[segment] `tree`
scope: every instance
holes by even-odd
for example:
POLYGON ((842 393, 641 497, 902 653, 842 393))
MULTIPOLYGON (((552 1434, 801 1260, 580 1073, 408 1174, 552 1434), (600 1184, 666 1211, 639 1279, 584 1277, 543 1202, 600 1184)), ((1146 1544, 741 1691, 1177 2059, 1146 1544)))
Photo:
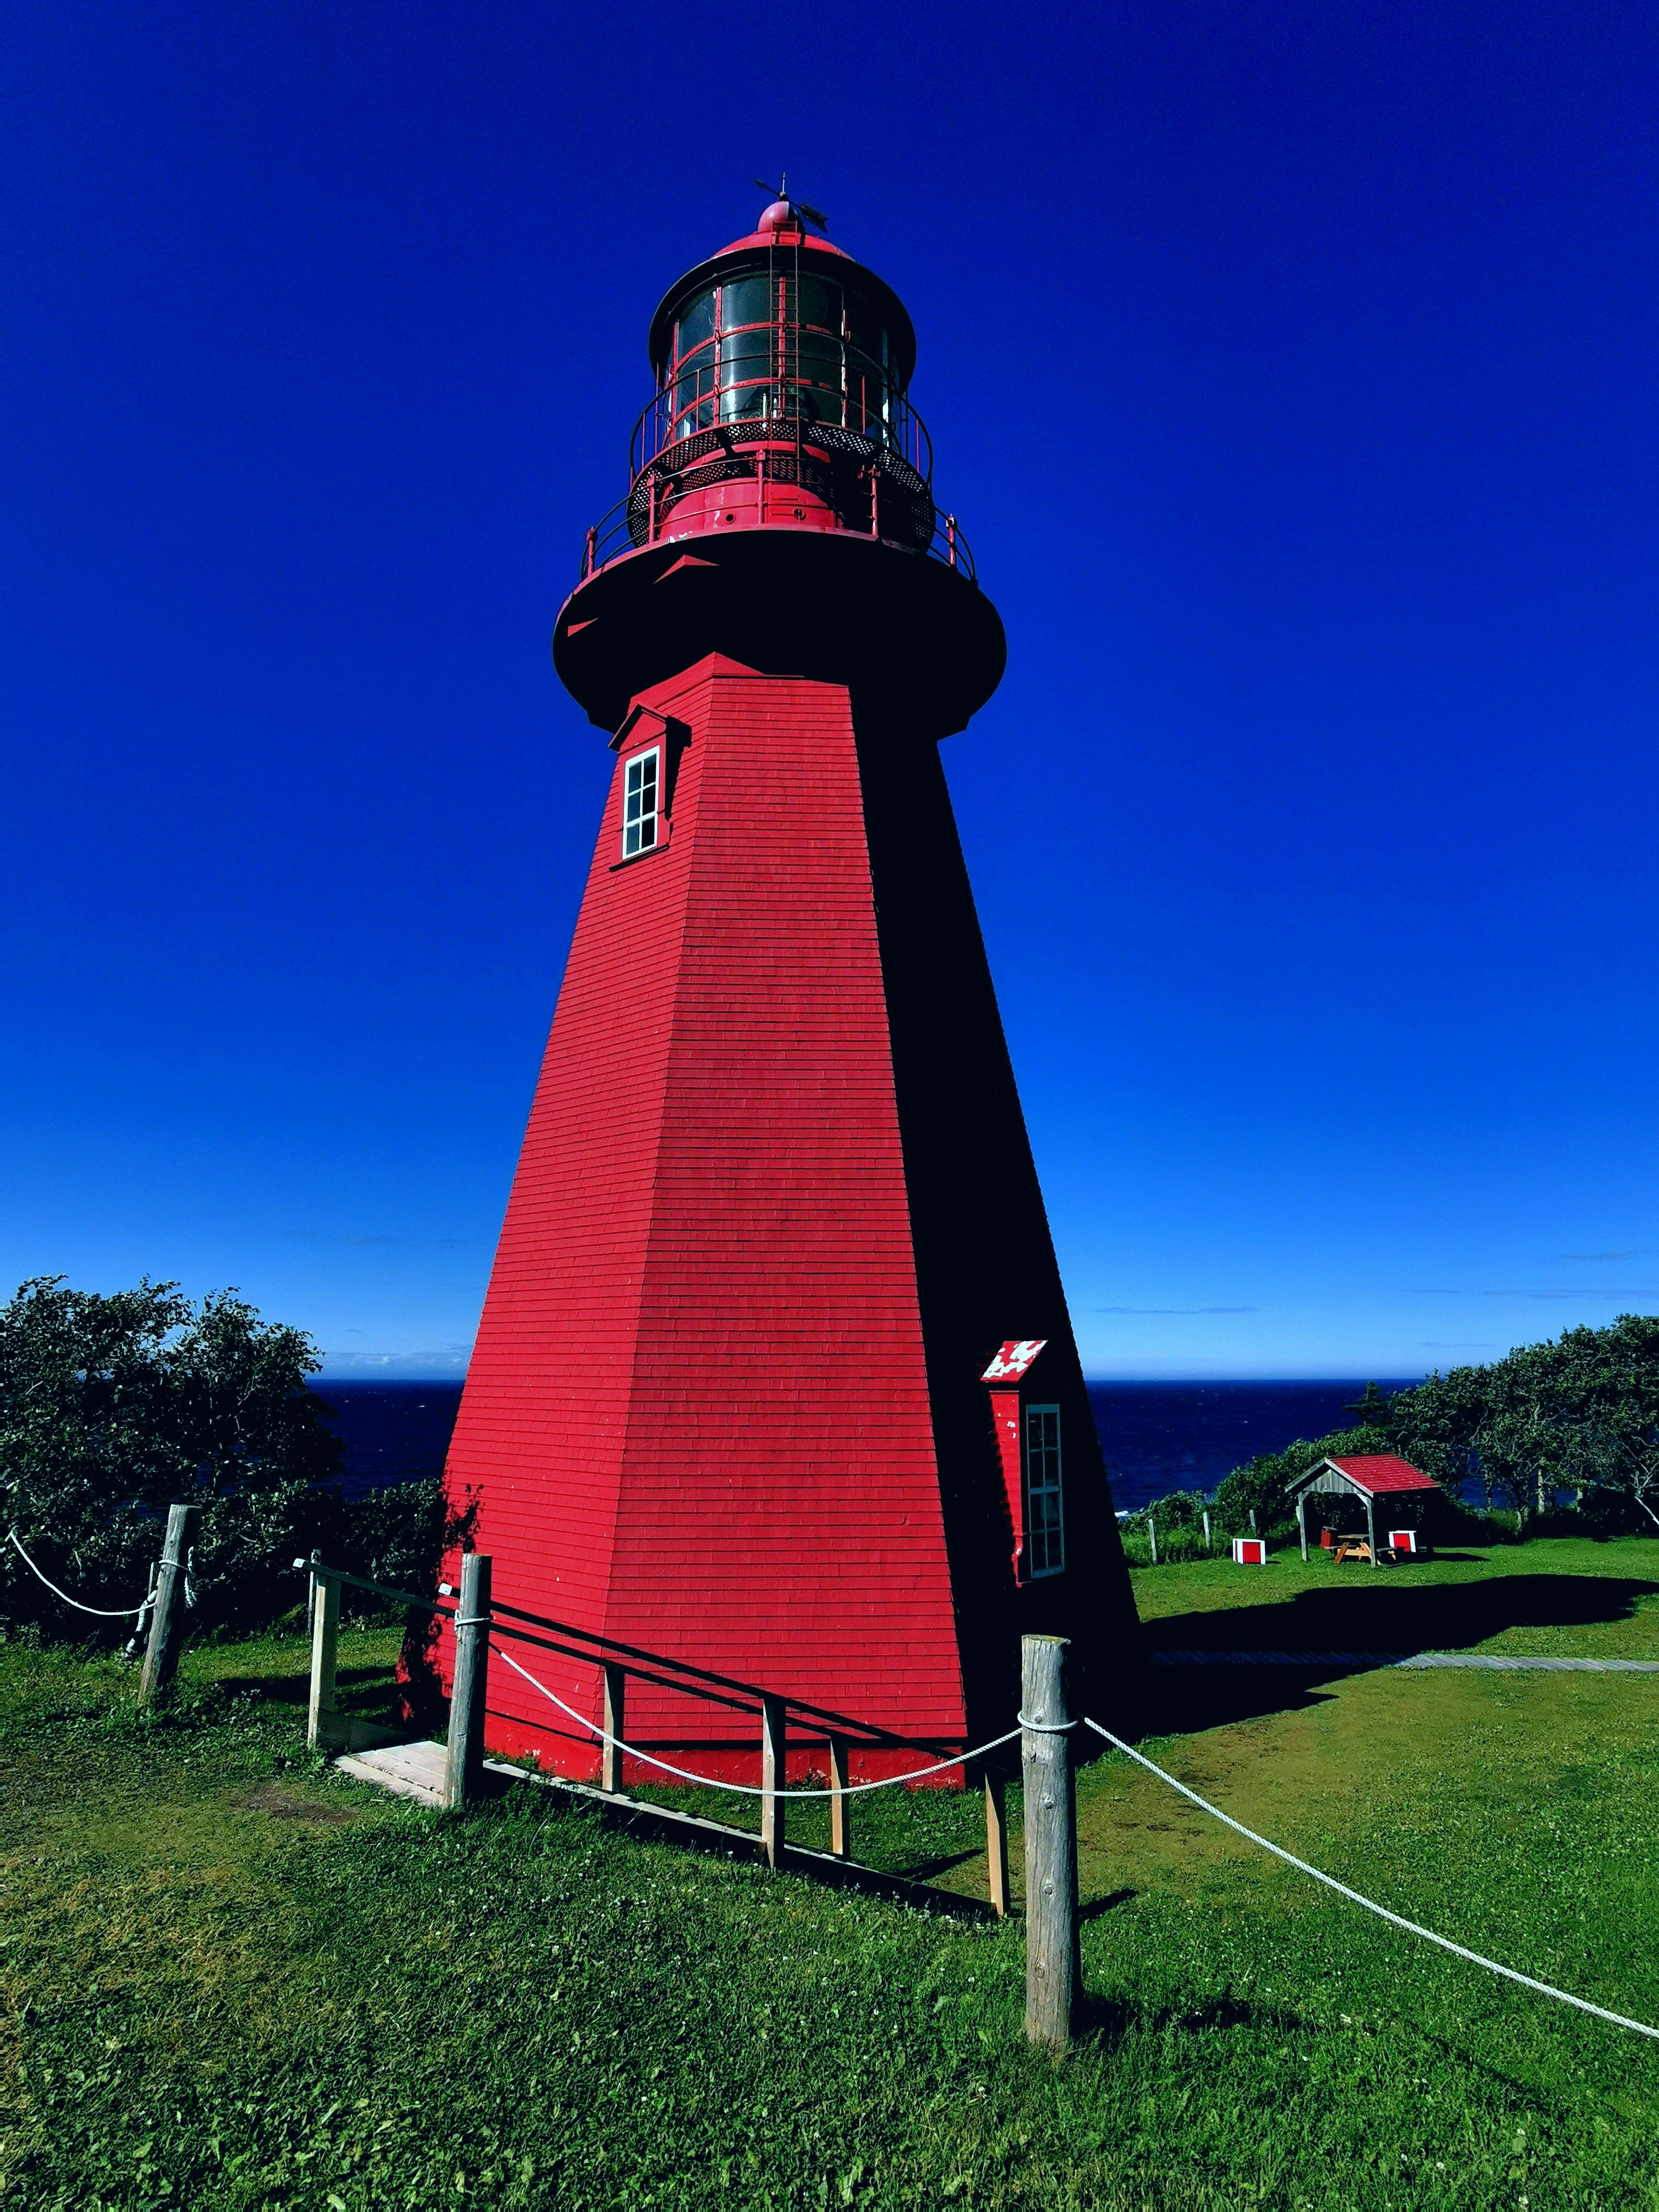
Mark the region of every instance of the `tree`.
POLYGON ((1391 1397, 1384 1392, 1375 1380, 1367 1381, 1361 1400, 1342 1408, 1353 1417, 1353 1425, 1385 1432, 1390 1425, 1391 1397))
POLYGON ((1517 1348, 1490 1365, 1437 1374, 1390 1401, 1398 1449, 1445 1483, 1479 1479, 1489 1507, 1500 1496, 1513 1507, 1520 1522, 1548 1510, 1558 1491, 1598 1492, 1659 1523, 1659 1317, 1624 1315, 1605 1328, 1570 1328, 1557 1340, 1517 1348))
MULTIPOLYGON (((89 1606, 135 1605, 148 1590, 169 1502, 185 1499, 204 1508, 193 1577, 201 1620, 272 1611, 278 1591, 291 1590, 295 1553, 338 1537, 343 1510, 337 1480, 343 1449, 327 1427, 329 1410, 305 1383, 320 1363, 304 1331, 264 1322, 231 1291, 211 1294, 196 1308, 169 1282, 106 1295, 71 1291, 57 1277, 27 1281, 0 1313, 0 1512, 44 1572, 89 1606)), ((13 1618, 64 1618, 8 1542, 0 1546, 0 1601, 13 1618)))
POLYGON ((1394 1449, 1387 1434, 1371 1427, 1358 1427, 1313 1440, 1297 1440, 1279 1453, 1259 1455, 1226 1476, 1217 1488, 1214 1510, 1224 1528, 1240 1534, 1249 1526, 1252 1510, 1260 1533, 1283 1528, 1295 1518, 1290 1489, 1328 1456, 1373 1455, 1394 1449))

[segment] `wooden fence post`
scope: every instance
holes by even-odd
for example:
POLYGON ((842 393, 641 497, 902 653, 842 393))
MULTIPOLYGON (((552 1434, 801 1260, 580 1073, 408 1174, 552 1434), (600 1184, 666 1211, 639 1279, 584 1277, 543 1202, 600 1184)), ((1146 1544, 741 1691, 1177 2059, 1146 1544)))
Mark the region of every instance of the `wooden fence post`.
POLYGON ((1075 1798, 1064 1671, 1068 1641, 1064 1638, 1030 1635, 1022 1638, 1022 1748, 1025 1816, 1027 1973, 1027 2039, 1060 2052, 1070 2045, 1073 1998, 1080 1989, 1075 1798))
POLYGON ((476 1801, 480 1792, 487 1686, 491 1572, 491 1556, 471 1553, 463 1556, 458 1607, 453 1619, 456 1650, 447 1739, 446 1803, 455 1809, 476 1801))
POLYGON ((199 1520, 199 1508, 181 1504, 170 1505, 161 1559, 157 1574, 156 1597, 138 1693, 140 1707, 155 1704, 169 1687, 176 1670, 182 1620, 185 1562, 199 1520))
POLYGON ((988 1875, 989 1900, 998 1917, 1007 1917, 1010 1902, 1009 1859, 1005 1778, 988 1770, 983 1779, 987 1834, 988 1875))
POLYGON ((340 1582, 320 1572, 320 1555, 313 1553, 311 1568, 312 1656, 307 1725, 307 1746, 313 1750, 331 1748, 335 1732, 337 1646, 341 1595, 340 1582))
POLYGON ((615 1662, 603 1663, 604 1695, 603 1724, 607 1735, 618 1740, 617 1743, 607 1742, 603 1746, 601 1787, 611 1794, 622 1795, 623 1781, 623 1755, 619 1742, 625 1735, 625 1668, 615 1662))
POLYGON ((850 1858, 849 1804, 845 1795, 849 1781, 848 1747, 844 1738, 831 1733, 829 1738, 830 1784, 836 1793, 830 1799, 830 1851, 836 1857, 850 1858))
POLYGON ((786 1705, 782 1698, 763 1692, 762 1843, 768 1866, 775 1869, 781 1865, 785 1846, 786 1805, 781 1794, 786 1780, 786 1705))

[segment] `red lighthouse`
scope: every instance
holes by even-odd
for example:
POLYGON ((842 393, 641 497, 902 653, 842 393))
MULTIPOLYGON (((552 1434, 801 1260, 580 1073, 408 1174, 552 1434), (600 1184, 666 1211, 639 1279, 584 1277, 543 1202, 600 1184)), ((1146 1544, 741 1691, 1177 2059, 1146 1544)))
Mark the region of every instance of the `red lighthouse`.
MULTIPOLYGON (((472 1494, 499 1600, 854 1717, 890 1741, 861 1759, 871 1776, 916 1764, 912 1746, 961 1748, 1010 1724, 1023 1628, 1070 1635, 1106 1699, 1134 1624, 1115 1522, 937 748, 992 694, 1005 665, 1005 635, 953 520, 936 508, 928 438, 908 398, 915 338, 896 295, 778 200, 753 232, 688 272, 664 298, 649 331, 656 394, 635 432, 627 498, 589 535, 553 644, 558 675, 617 754, 614 775, 496 1257, 447 1470, 452 1496, 472 1494)), ((750 1772, 753 1731, 648 1684, 629 1690, 629 1736, 708 1773, 750 1772)), ((595 1771, 597 1748, 516 1675, 493 1670, 487 1741, 572 1774, 595 1771)), ((550 1658, 550 1686, 599 1717, 597 1671, 550 1658)))

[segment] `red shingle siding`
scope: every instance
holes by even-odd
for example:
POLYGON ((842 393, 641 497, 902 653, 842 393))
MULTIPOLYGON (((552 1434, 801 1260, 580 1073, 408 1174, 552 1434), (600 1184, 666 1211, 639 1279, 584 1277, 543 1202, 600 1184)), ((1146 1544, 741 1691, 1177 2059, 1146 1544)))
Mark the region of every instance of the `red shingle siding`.
MULTIPOLYGON (((690 725, 665 849, 619 869, 621 768, 614 779, 495 1262, 447 1468, 452 1495, 476 1484, 483 1498, 476 1542, 494 1554, 496 1596, 825 1706, 909 1737, 960 1737, 965 1719, 856 749, 846 691, 832 685, 757 677, 713 658, 646 700, 690 725)), ((702 1744, 693 1767, 749 1774, 754 1758, 714 1748, 755 1736, 750 1721, 630 1682, 629 1736, 702 1744)), ((492 1747, 542 1749, 548 1764, 590 1773, 595 1762, 536 1693, 496 1663, 491 1675, 492 1747)), ((539 1651, 520 1660, 582 1711, 598 1715, 594 1673, 539 1651)))

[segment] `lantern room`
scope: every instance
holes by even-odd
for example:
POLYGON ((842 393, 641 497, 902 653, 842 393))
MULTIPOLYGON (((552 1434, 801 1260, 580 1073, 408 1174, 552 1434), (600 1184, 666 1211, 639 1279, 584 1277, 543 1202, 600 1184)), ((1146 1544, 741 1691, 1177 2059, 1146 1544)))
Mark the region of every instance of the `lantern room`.
MULTIPOLYGON (((793 203, 781 199, 764 210, 756 230, 688 272, 667 294, 653 318, 648 344, 657 392, 638 418, 630 447, 630 492, 620 509, 593 533, 584 573, 620 551, 696 533, 757 526, 860 532, 916 550, 929 550, 938 530, 928 434, 907 396, 916 351, 913 327, 901 301, 883 280, 811 230, 793 203)), ((959 558, 953 520, 945 519, 945 557, 959 558)))

